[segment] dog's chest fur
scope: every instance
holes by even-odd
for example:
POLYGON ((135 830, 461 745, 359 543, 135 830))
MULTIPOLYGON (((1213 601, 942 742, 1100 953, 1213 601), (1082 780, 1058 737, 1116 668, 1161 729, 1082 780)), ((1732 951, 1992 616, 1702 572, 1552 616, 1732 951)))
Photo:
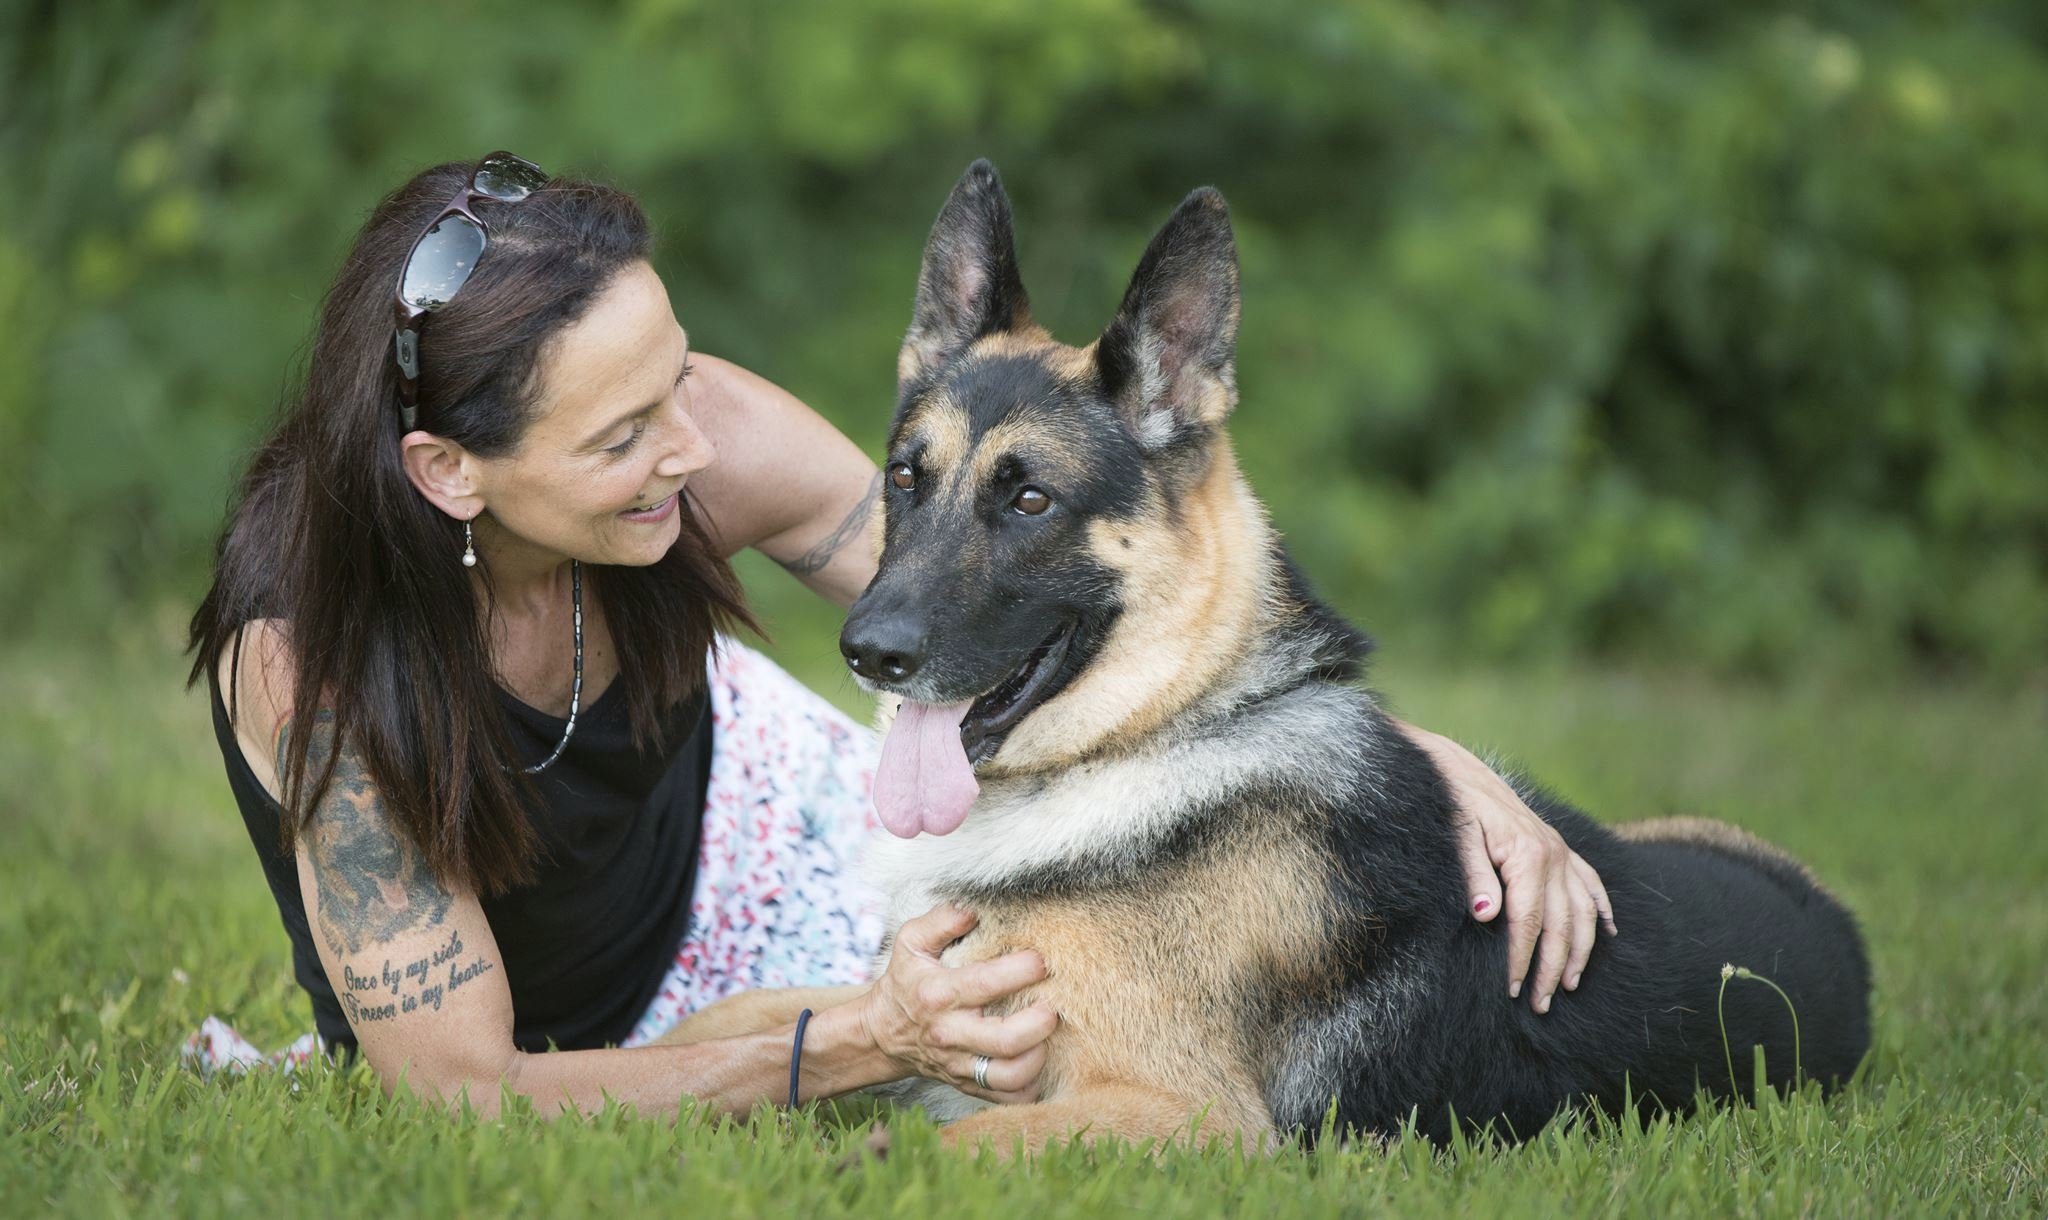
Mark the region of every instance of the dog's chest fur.
POLYGON ((1368 697, 1354 688, 1309 683, 1260 700, 1254 705, 1158 735, 1125 754, 1092 760, 1046 775, 998 779, 987 783, 967 820, 950 835, 876 839, 862 864, 866 876, 889 901, 891 929, 946 898, 1109 890, 1179 853, 1202 831, 1225 839, 1239 836, 1263 807, 1306 805, 1357 786, 1377 726, 1368 697))
MULTIPOLYGON (((1041 1085, 1047 1097, 1090 1082, 1133 1081, 1236 1111, 1231 1118, 1254 1130, 1270 1125, 1260 1085, 1275 1070, 1272 1031, 1289 1005, 1327 983, 1333 897, 1307 796, 1316 785, 1343 787, 1331 772, 1332 741, 1359 742, 1358 693, 1313 685, 1261 703, 1257 712, 1159 741, 1128 756, 1080 765, 1043 780, 999 780, 988 784, 966 823, 951 836, 878 841, 868 860, 868 874, 890 901, 890 928, 944 900, 974 909, 980 924, 944 958, 958 965, 1029 947, 1044 956, 1050 977, 1014 999, 1017 1005, 1045 998, 1062 1015, 1041 1085)), ((927 1087, 920 1099, 940 1117, 959 1117, 978 1103, 927 1087)))

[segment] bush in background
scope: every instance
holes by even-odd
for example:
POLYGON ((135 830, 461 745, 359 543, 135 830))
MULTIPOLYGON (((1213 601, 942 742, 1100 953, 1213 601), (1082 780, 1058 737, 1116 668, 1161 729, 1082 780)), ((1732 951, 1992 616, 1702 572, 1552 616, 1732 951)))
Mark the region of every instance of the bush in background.
POLYGON ((373 201, 421 165, 503 147, 637 192, 664 233, 658 263, 695 342, 786 383, 872 451, 880 442, 924 231, 955 174, 978 154, 997 161, 1017 203, 1022 262, 1038 315, 1064 338, 1083 343, 1106 321, 1144 239, 1189 187, 1214 182, 1232 199, 1245 268, 1238 447, 1276 518, 1333 601, 1402 642, 1491 658, 1650 651, 1752 673, 1828 664, 2026 679, 2048 658, 2048 161, 2048 19, 2034 5, 1808 5, 1796 16, 1745 3, 1466 5, 1013 0, 723 5, 686 0, 307 7, 229 0, 183 5, 17 5, 1 62, 0 395, 0 625, 77 634, 197 596, 230 479, 288 385, 326 280, 373 201))

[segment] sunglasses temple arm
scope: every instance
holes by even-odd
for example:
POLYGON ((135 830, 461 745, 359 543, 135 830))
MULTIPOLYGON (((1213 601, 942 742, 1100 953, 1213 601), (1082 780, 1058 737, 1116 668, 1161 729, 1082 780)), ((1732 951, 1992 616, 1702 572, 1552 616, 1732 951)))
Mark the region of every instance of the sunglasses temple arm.
POLYGON ((400 372, 401 417, 404 428, 410 432, 416 425, 417 403, 418 351, 417 347, 418 333, 414 326, 408 325, 395 330, 395 358, 400 372))

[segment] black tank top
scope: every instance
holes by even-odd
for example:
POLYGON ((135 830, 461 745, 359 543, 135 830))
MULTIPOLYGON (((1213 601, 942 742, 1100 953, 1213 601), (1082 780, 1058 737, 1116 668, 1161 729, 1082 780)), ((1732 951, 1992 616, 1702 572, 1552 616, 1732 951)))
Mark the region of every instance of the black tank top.
MULTIPOLYGON (((713 745, 707 701, 702 691, 673 708, 662 730, 667 753, 635 751, 621 686, 616 681, 579 716, 575 733, 559 760, 534 779, 541 806, 531 812, 543 846, 535 883, 480 901, 500 951, 513 1002, 516 1045, 526 1051, 601 1047, 623 1041, 659 987, 686 929, 713 745)), ((281 850, 281 808, 253 775, 232 728, 217 683, 211 683, 214 728, 234 796, 291 940, 296 979, 311 998, 317 1030, 337 1053, 354 1051, 355 1041, 316 953, 293 856, 281 850)), ((523 766, 539 761, 555 747, 565 724, 500 690, 500 699, 523 766)))

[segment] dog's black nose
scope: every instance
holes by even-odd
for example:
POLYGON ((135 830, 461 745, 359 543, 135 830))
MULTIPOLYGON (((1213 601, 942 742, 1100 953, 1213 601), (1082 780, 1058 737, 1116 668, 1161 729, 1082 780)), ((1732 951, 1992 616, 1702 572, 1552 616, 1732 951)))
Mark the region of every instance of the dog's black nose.
POLYGON ((907 615, 894 614, 870 618, 858 615, 849 620, 840 637, 841 651, 853 672, 872 681, 895 683, 907 680, 917 672, 924 660, 925 634, 922 625, 907 615))

